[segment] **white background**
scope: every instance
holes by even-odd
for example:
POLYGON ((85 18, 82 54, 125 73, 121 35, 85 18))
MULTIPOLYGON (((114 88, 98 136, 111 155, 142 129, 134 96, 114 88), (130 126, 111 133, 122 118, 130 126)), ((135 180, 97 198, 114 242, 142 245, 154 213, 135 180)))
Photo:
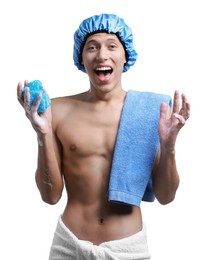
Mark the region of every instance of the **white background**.
POLYGON ((94 14, 99 14, 103 12, 115 13, 124 18, 127 24, 132 28, 136 49, 139 54, 136 64, 123 76, 124 89, 146 90, 165 93, 172 95, 175 89, 186 93, 191 103, 191 116, 177 138, 176 155, 178 168, 181 179, 181 183, 174 202, 166 206, 162 206, 157 203, 142 203, 143 216, 147 226, 149 245, 153 260, 176 260, 185 259, 189 260, 204 259, 206 255, 205 250, 206 215, 205 204, 205 174, 206 148, 205 105, 206 70, 206 10, 204 0, 135 0, 70 1, 62 0, 5 0, 0 2, 0 61, 1 97, 0 106, 1 124, 0 128, 1 146, 0 204, 1 212, 0 217, 1 259, 42 260, 48 259, 48 254, 58 217, 61 213, 65 204, 65 194, 60 202, 53 207, 42 202, 34 180, 37 149, 36 136, 16 98, 16 86, 18 81, 40 79, 51 97, 66 95, 87 90, 89 85, 87 75, 78 70, 73 64, 73 34, 82 20, 94 14))

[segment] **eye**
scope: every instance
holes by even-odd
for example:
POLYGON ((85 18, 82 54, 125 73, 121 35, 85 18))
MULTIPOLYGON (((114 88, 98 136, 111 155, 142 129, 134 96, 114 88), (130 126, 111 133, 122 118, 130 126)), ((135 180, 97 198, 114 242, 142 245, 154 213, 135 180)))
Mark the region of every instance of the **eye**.
POLYGON ((109 47, 109 49, 116 49, 118 47, 114 44, 110 44, 109 47))
POLYGON ((93 45, 91 45, 87 47, 87 50, 93 52, 91 51, 95 51, 97 48, 97 46, 93 45))

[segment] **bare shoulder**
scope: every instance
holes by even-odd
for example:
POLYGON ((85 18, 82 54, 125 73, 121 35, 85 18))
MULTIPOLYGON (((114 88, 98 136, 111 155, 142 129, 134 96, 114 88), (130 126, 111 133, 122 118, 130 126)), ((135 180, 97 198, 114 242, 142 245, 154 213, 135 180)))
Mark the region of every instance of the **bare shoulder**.
POLYGON ((82 92, 84 93, 79 93, 75 95, 65 96, 53 98, 51 99, 52 107, 53 111, 66 108, 67 109, 72 108, 76 104, 83 100, 85 95, 86 95, 86 92, 82 92))
POLYGON ((85 98, 86 94, 86 92, 82 92, 84 93, 79 93, 75 95, 65 96, 53 98, 52 97, 51 102, 52 116, 54 121, 58 121, 64 119, 68 114, 72 113, 77 106, 79 107, 79 106, 85 98))

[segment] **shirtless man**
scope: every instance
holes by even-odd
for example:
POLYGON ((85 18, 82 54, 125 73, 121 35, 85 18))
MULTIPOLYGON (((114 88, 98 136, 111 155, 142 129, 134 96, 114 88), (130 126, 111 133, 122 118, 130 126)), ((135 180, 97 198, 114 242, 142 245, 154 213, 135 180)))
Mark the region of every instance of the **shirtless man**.
MULTIPOLYGON (((50 204, 56 204, 61 198, 64 184, 68 195, 68 201, 64 211, 60 218, 54 238, 49 259, 151 259, 147 246, 146 236, 140 243, 138 239, 143 229, 143 224, 140 207, 118 203, 112 203, 108 201, 107 194, 114 149, 122 110, 127 93, 123 88, 121 80, 123 72, 133 65, 136 59, 136 53, 133 49, 132 37, 129 27, 115 15, 104 15, 94 16, 85 20, 91 27, 92 33, 85 31, 83 37, 80 32, 82 28, 86 28, 85 21, 81 24, 75 35, 74 61, 77 67, 88 74, 90 85, 89 89, 83 93, 71 96, 56 98, 52 99, 51 106, 42 114, 38 114, 37 110, 41 99, 41 93, 31 107, 30 104, 30 95, 28 87, 23 101, 22 96, 22 83, 18 83, 17 94, 20 102, 37 135, 38 143, 38 166, 36 172, 36 182, 43 201, 50 204), (122 25, 129 35, 129 42, 126 34, 121 36, 122 25), (105 29, 100 31, 92 25, 105 29), (116 24, 114 29, 112 23, 115 19, 116 24), (119 35, 110 32, 116 30, 119 35), (137 241, 132 244, 130 238, 137 241), (130 251, 129 244, 134 245, 130 251), (78 44, 82 45, 80 50, 78 44), (119 244, 120 249, 116 250, 119 244), (91 23, 92 19, 96 23, 91 23)), ((162 103, 160 107, 159 131, 160 145, 155 161, 152 173, 153 188, 156 199, 162 204, 173 202, 179 183, 179 176, 176 168, 175 153, 175 144, 178 133, 189 116, 190 106, 185 95, 181 94, 181 103, 178 91, 175 91, 173 103, 173 107, 169 116, 166 104, 162 103)), ((29 82, 25 81, 24 86, 29 82)))

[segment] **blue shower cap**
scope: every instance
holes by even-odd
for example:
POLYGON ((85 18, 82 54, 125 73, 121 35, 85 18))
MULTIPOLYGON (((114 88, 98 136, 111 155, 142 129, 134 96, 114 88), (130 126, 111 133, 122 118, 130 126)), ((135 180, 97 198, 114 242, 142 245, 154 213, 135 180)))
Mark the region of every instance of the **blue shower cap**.
POLYGON ((85 67, 81 64, 82 58, 82 52, 84 45, 86 41, 89 36, 95 33, 102 32, 112 33, 117 35, 124 47, 126 54, 127 61, 126 62, 123 69, 123 72, 126 72, 136 61, 138 55, 134 48, 133 43, 133 37, 131 29, 125 23, 123 19, 114 14, 102 14, 98 15, 95 15, 82 21, 79 27, 74 34, 74 48, 73 55, 74 63, 78 69, 86 73, 85 67))

